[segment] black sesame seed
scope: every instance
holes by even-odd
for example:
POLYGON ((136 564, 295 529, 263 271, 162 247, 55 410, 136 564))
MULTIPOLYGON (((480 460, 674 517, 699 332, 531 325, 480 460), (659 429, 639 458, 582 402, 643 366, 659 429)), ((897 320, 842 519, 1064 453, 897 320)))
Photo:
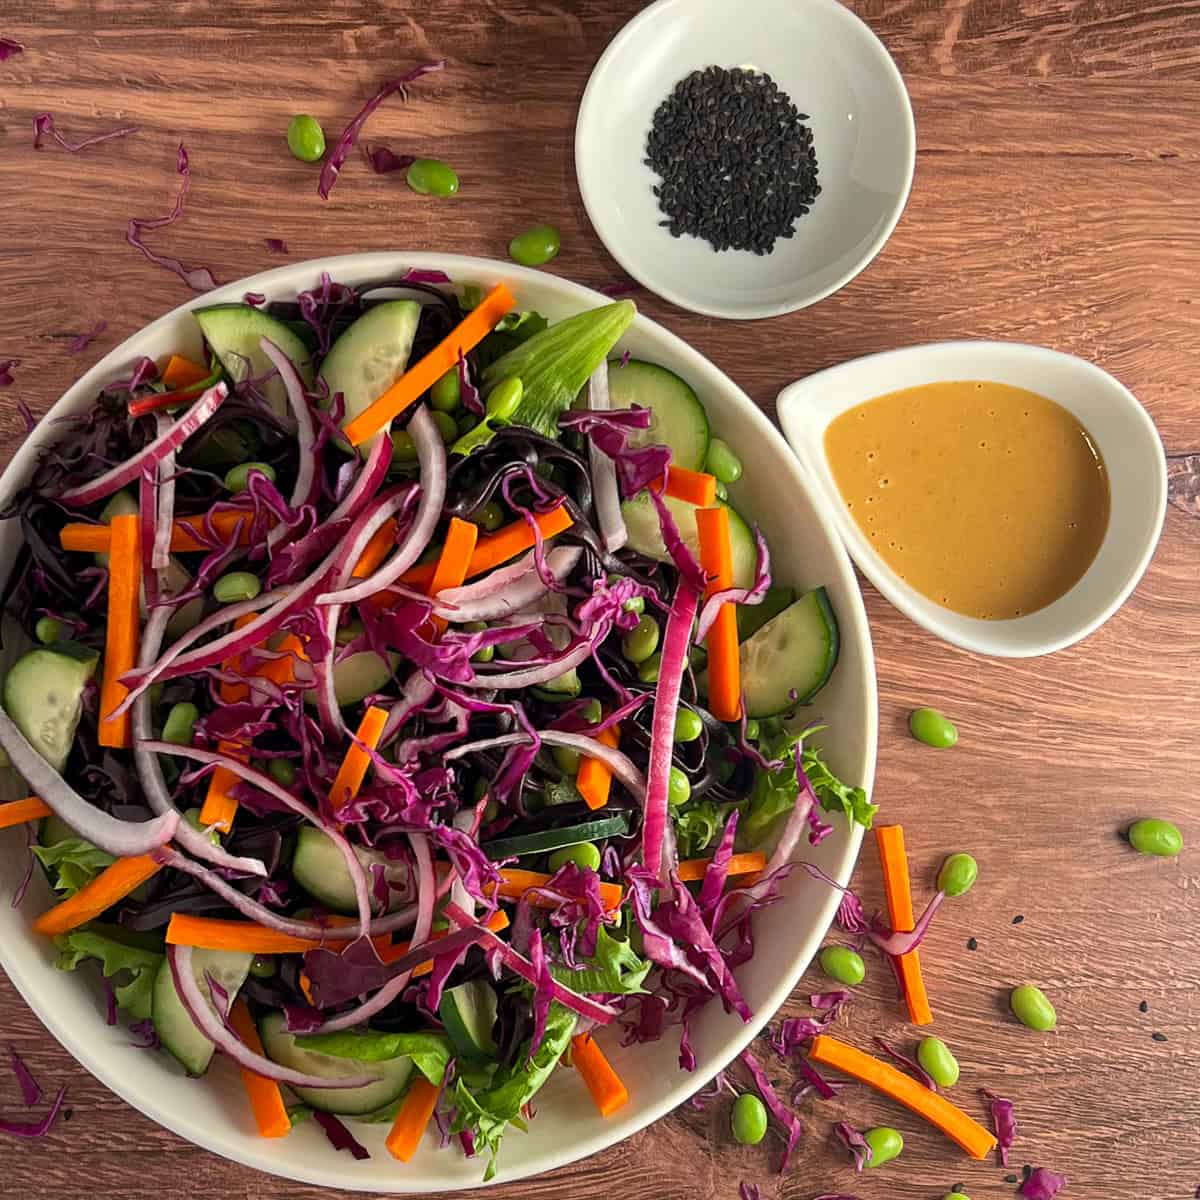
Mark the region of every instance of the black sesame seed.
POLYGON ((1150 1036, 1157 1042, 1167 1042, 1168 1039, 1167 1035, 1161 1032, 1155 1032, 1150 1036))
POLYGON ((965 1189, 965 1183, 959 1182, 954 1184, 952 1190, 956 1192, 962 1193, 965 1189))
POLYGON ((975 951, 978 947, 978 941, 973 937, 967 940, 967 949, 970 951, 975 951))
POLYGON ((1022 1167, 1022 1175, 1026 1180, 1031 1175, 1033 1169, 1031 1164, 1026 1163, 1022 1167))
POLYGON ((1140 1012, 1145 1013, 1149 1012, 1149 1005, 1148 1001, 1144 1000, 1140 1002, 1138 1007, 1140 1012))
POLYGON ((1023 915, 1019 914, 1013 917, 1011 923, 1014 925, 1018 925, 1022 923, 1025 919, 1023 915))
POLYGON ((64 1122, 68 1122, 72 1120, 74 1113, 73 1108, 67 1108, 63 1110, 63 1118, 64 1122))
POLYGON ((1018 1180, 1018 1176, 1014 1174, 1010 1174, 1005 1176, 1003 1182, 1011 1184, 1015 1184, 1018 1180))

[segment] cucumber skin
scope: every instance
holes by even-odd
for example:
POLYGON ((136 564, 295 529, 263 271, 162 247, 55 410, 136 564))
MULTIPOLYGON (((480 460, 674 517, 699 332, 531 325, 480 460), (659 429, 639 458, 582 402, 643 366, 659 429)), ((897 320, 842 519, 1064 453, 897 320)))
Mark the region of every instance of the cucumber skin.
POLYGON ((759 605, 737 605, 736 616, 739 642, 744 642, 771 620, 782 612, 800 597, 794 588, 771 586, 759 605))
POLYGON ((390 300, 373 306, 360 315, 334 342, 322 363, 319 375, 328 385, 331 397, 340 391, 345 397, 346 407, 343 423, 352 419, 367 407, 406 371, 419 322, 421 306, 413 300, 390 300), (397 368, 389 373, 389 378, 380 380, 370 396, 351 396, 340 383, 348 383, 371 353, 377 353, 385 334, 393 341, 397 341, 397 329, 407 340, 407 346, 397 368))
MULTIPOLYGON (((216 1048, 193 1023, 177 992, 169 960, 164 960, 155 979, 152 1004, 152 1019, 155 1031, 163 1046, 191 1076, 202 1076, 208 1069, 216 1048)), ((235 987, 227 987, 232 1003, 247 975, 254 956, 241 953, 195 950, 193 961, 202 978, 207 963, 221 963, 233 969, 233 976, 241 976, 235 987)), ((202 981, 201 987, 208 995, 208 989, 202 981)), ((217 980, 225 986, 225 980, 217 980)))
MULTIPOLYGON (((311 387, 313 380, 311 353, 306 345, 286 324, 250 305, 232 303, 216 305, 192 310, 207 342, 232 380, 239 382, 247 376, 247 367, 253 375, 265 374, 274 369, 259 345, 260 338, 267 337, 292 361, 306 387, 311 387)), ((286 391, 281 379, 274 377, 265 384, 264 393, 275 412, 282 414, 288 407, 286 391)))
POLYGON ((634 447, 664 443, 671 450, 673 465, 695 471, 703 471, 712 430, 706 412, 694 389, 683 379, 668 369, 652 363, 632 359, 625 363, 610 363, 609 388, 614 408, 627 408, 635 404, 650 408, 653 414, 650 430, 631 432, 628 444, 634 447), (681 424, 689 425, 685 439, 677 428, 681 424))

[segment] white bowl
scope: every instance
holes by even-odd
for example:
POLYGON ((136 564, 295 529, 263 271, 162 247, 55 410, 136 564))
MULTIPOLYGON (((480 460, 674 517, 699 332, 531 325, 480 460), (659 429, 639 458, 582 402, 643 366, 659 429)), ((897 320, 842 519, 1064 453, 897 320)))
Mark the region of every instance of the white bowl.
MULTIPOLYGON (((85 1068, 147 1116, 201 1146, 259 1170, 328 1187, 384 1193, 425 1193, 479 1186, 484 1163, 439 1150, 430 1135, 411 1164, 398 1164, 383 1148, 386 1126, 354 1126, 374 1157, 359 1164, 333 1151, 312 1122, 299 1127, 283 1142, 257 1137, 236 1070, 220 1057, 205 1080, 188 1080, 168 1057, 131 1050, 126 1031, 104 1027, 100 992, 91 977, 57 973, 53 945, 31 933, 31 918, 50 904, 48 891, 39 876, 20 912, 0 903, 0 964, 48 1029, 85 1068)), ((682 374, 696 387, 715 423, 748 467, 733 497, 746 513, 756 515, 771 540, 777 575, 796 586, 826 585, 841 624, 841 663, 820 698, 819 715, 829 722, 827 754, 839 774, 869 789, 873 780, 877 735, 875 675, 866 617, 853 571, 832 526, 779 434, 748 397, 695 350, 650 320, 639 316, 620 345, 682 374)), ((699 1068, 691 1075, 678 1070, 676 1037, 669 1035, 655 1045, 621 1049, 615 1031, 603 1035, 604 1047, 630 1088, 632 1100, 613 1120, 601 1119, 574 1073, 560 1072, 540 1095, 528 1135, 512 1130, 505 1138, 495 1182, 511 1181, 570 1163, 622 1140, 675 1108, 742 1050, 790 993, 823 939, 839 899, 831 889, 796 871, 785 887, 783 901, 756 917, 758 953, 737 975, 756 1017, 748 1026, 710 1004, 694 1031, 699 1068)), ((105 356, 54 407, 51 418, 87 409, 103 384, 127 374, 131 361, 142 354, 156 358, 199 342, 187 308, 239 300, 247 289, 284 299, 316 284, 322 270, 349 284, 395 276, 408 267, 443 268, 457 281, 508 282, 521 303, 556 319, 606 301, 597 293, 549 275, 487 260, 449 255, 373 253, 288 265, 206 294, 164 316, 105 356)), ((837 823, 835 833, 807 856, 844 884, 852 871, 862 834, 837 823)), ((0 481, 0 494, 8 495, 29 477, 37 449, 55 437, 52 421, 44 421, 17 454, 0 481)), ((0 833, 0 879, 17 880, 27 859, 21 830, 0 833)), ((18 529, 0 525, 0 577, 7 574, 18 546, 18 529)))
POLYGON ((868 265, 891 235, 907 200, 915 163, 915 131, 908 96, 894 61, 866 24, 835 0, 657 0, 627 24, 606 49, 589 80, 578 115, 575 140, 577 178, 587 214, 605 246, 627 273, 660 296, 694 312, 736 319, 769 317, 803 308, 837 291, 868 265), (682 77, 708 66, 751 66, 770 75, 810 119, 822 190, 810 212, 796 222, 794 238, 779 240, 769 256, 743 251, 715 252, 705 240, 689 236, 674 238, 658 223, 663 217, 652 190, 659 178, 644 162, 653 113, 682 77))
POLYGON ((916 346, 867 356, 817 373, 786 388, 778 398, 778 413, 785 435, 824 497, 827 509, 856 564, 881 593, 905 615, 940 638, 965 649, 1003 657, 1028 657, 1052 652, 1080 640, 1107 620, 1129 596, 1150 561, 1164 521, 1167 487, 1164 451, 1151 418, 1127 388, 1094 364, 1060 352, 1020 343, 961 341, 916 346), (960 615, 926 598, 903 581, 875 551, 845 508, 825 455, 824 436, 829 423, 846 410, 875 397, 929 382, 979 380, 1005 383, 1040 393, 1070 411, 1089 431, 1104 460, 1109 478, 1112 505, 1109 525, 1094 561, 1078 582, 1057 601, 1024 617, 1005 620, 983 620, 960 615))

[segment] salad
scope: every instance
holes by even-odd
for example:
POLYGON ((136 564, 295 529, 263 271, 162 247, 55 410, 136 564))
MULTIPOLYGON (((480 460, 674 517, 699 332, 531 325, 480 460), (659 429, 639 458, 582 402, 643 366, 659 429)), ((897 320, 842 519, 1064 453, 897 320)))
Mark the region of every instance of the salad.
POLYGON ((874 808, 806 743, 806 707, 836 668, 838 624, 823 588, 801 594, 772 580, 767 542, 721 495, 742 467, 712 432, 701 397, 670 369, 616 351, 636 309, 623 300, 549 324, 499 285, 488 292, 432 271, 353 288, 329 280, 285 303, 259 297, 194 310, 205 359, 140 360, 83 415, 65 419, 5 518, 19 522, 24 546, 5 589, 0 744, 34 796, 0 807, 0 825, 23 823, 57 901, 33 926, 57 943, 62 970, 97 963, 110 1010, 191 1075, 203 1077, 218 1049, 239 1064, 260 1133, 274 1138, 311 1116, 339 1148, 366 1154, 347 1122, 388 1122, 388 1151, 407 1161, 432 1125, 491 1174, 504 1133, 531 1120, 535 1095, 559 1065, 570 1061, 605 1117, 629 1099, 601 1046, 679 1036, 681 1068, 692 1070, 691 1025, 709 1002, 750 1019, 733 971, 754 954, 753 914, 776 899, 800 839, 821 840, 839 819, 869 825, 874 808))

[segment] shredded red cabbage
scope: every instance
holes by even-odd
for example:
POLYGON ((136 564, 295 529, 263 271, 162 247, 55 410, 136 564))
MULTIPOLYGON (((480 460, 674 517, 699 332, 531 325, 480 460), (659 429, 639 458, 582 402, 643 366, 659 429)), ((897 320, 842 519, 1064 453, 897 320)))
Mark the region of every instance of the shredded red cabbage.
POLYGON ((364 146, 363 151, 364 157, 371 168, 376 174, 384 174, 407 168, 416 161, 416 157, 408 154, 398 155, 388 148, 383 146, 370 147, 364 146))
POLYGON ((989 1102, 992 1125, 997 1137, 997 1152, 1001 1166, 1008 1166, 1008 1153, 1014 1142, 1016 1133, 1015 1109, 1012 1101, 1000 1096, 986 1088, 980 1088, 981 1092, 989 1102))
POLYGON ((4 360, 0 360, 0 387, 5 387, 10 386, 14 383, 13 369, 20 365, 21 360, 16 358, 4 360))
MULTIPOLYGON (((0 1117, 0 1134, 29 1139, 43 1137, 47 1134, 59 1115, 66 1095, 66 1087, 58 1091, 47 1113, 37 1121, 21 1121, 0 1117)), ((41 1101, 42 1089, 14 1048, 10 1047, 10 1065, 21 1091, 24 1104, 28 1109, 41 1101)))
POLYGON ((1052 1171, 1046 1168, 1038 1167, 1024 1180, 1018 1190, 1018 1194, 1032 1200, 1053 1200, 1067 1185, 1068 1181, 1066 1176, 1052 1171))
POLYGON ((21 1091, 23 1100, 26 1107, 31 1107, 39 1103, 43 1093, 41 1088, 27 1066, 14 1047, 10 1046, 9 1051, 11 1069, 21 1091))
POLYGON ((123 127, 103 134, 95 135, 75 144, 67 140, 56 130, 53 115, 47 111, 33 117, 34 138, 32 147, 36 150, 41 148, 43 138, 48 135, 62 148, 71 153, 76 153, 89 147, 112 139, 124 137, 139 131, 138 127, 123 127))
POLYGON ((758 1186, 747 1181, 741 1181, 739 1185, 739 1200, 760 1200, 760 1190, 758 1186))
POLYGON ((403 100, 407 100, 407 85, 426 74, 441 70, 445 65, 445 60, 418 66, 404 75, 386 84, 369 99, 341 133, 327 157, 320 173, 318 191, 322 199, 328 199, 330 191, 336 182, 342 167, 357 141, 367 120, 384 101, 394 94, 399 94, 403 100))
POLYGON ((338 1151, 348 1151, 355 1160, 363 1160, 371 1158, 369 1152, 361 1145, 342 1121, 330 1113, 314 1109, 312 1115, 314 1120, 322 1129, 333 1148, 338 1151))
POLYGON ((861 1173, 865 1166, 869 1165, 873 1156, 872 1148, 860 1131, 845 1121, 838 1121, 833 1126, 835 1134, 852 1156, 856 1173, 861 1173))
POLYGON ((90 330, 75 336, 68 345, 69 353, 81 353, 94 340, 107 330, 106 320, 99 320, 90 330))
POLYGON ((879 1049, 914 1075, 923 1086, 934 1092, 939 1091, 936 1083, 915 1058, 910 1057, 897 1050, 882 1038, 874 1035, 873 1041, 879 1049))
POLYGON ((24 51, 24 46, 14 40, 4 37, 0 37, 0 63, 24 51))
POLYGON ((803 1131, 803 1126, 799 1118, 782 1102, 753 1053, 747 1049, 740 1054, 740 1059, 747 1068, 754 1080, 755 1086, 770 1113, 782 1127, 786 1140, 785 1149, 779 1169, 781 1174, 786 1171, 792 1154, 803 1131))
POLYGON ((263 240, 269 252, 286 256, 289 252, 287 244, 284 240, 273 237, 268 237, 263 240))

